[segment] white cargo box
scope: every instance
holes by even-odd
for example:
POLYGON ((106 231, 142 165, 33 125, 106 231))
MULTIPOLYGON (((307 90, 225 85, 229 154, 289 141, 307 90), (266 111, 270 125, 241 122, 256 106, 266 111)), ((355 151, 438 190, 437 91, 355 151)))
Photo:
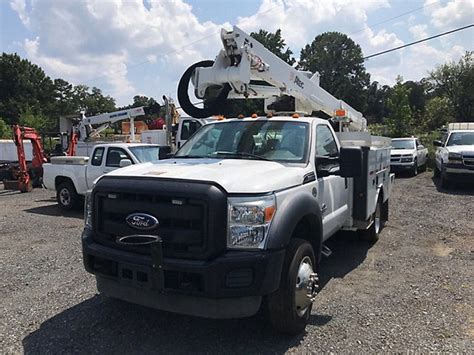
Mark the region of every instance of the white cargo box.
MULTIPOLYGON (((0 161, 16 162, 18 159, 17 148, 13 140, 9 139, 0 140, 0 161)), ((27 161, 31 161, 33 157, 33 150, 32 145, 30 140, 24 140, 23 142, 26 158, 27 161)))
POLYGON ((83 156, 74 156, 70 157, 58 156, 56 157, 51 157, 51 163, 53 164, 74 165, 86 165, 89 159, 89 157, 83 156))
POLYGON ((449 131, 456 130, 474 130, 474 122, 461 122, 457 123, 449 123, 448 125, 448 129, 449 131))
POLYGON ((156 144, 160 145, 165 146, 167 145, 166 140, 166 131, 164 130, 149 130, 141 133, 141 141, 142 143, 151 144, 156 144))

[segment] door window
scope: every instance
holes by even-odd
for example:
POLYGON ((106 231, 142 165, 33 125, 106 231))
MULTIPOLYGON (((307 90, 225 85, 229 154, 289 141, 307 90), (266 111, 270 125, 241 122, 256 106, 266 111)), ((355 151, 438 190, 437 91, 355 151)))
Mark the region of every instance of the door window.
POLYGON ((112 147, 108 149, 106 162, 106 166, 109 167, 120 167, 120 161, 124 159, 129 159, 131 160, 128 154, 121 148, 116 148, 112 147))
POLYGON ((100 166, 102 163, 104 151, 104 148, 102 147, 98 147, 100 148, 96 148, 93 154, 92 160, 91 163, 94 166, 100 166))
POLYGON ((198 122, 194 120, 185 120, 182 125, 181 136, 181 140, 186 140, 190 138, 201 126, 202 125, 198 122))
POLYGON ((318 125, 316 129, 316 156, 337 157, 339 153, 337 145, 334 137, 331 131, 328 126, 322 125, 318 125))

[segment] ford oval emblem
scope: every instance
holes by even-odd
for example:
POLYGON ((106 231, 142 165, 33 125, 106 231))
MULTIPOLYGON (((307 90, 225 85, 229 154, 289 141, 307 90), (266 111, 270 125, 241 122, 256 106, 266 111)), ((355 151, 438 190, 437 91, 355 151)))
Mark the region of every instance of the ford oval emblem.
POLYGON ((126 221, 129 226, 136 229, 143 230, 148 230, 153 229, 159 225, 159 222, 156 217, 153 216, 148 214, 142 213, 134 213, 132 214, 131 214, 126 217, 126 221))

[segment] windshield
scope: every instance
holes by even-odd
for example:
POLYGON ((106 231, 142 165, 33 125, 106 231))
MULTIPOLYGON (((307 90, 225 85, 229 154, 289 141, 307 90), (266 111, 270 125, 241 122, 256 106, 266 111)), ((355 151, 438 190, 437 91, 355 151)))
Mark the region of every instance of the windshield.
POLYGON ((309 125, 305 122, 258 120, 254 121, 231 121, 205 125, 189 140, 183 146, 176 154, 176 158, 216 158, 266 160, 301 163, 307 161, 309 132, 309 125))
POLYGON ((135 147, 131 147, 129 148, 130 150, 137 159, 141 163, 154 161, 159 159, 159 151, 160 147, 158 146, 137 146, 135 147))
POLYGON ((392 149, 414 149, 414 142, 412 139, 409 139, 405 140, 392 140, 392 149))
POLYGON ((447 143, 447 146, 462 145, 474 145, 474 131, 472 132, 457 132, 451 133, 451 134, 447 143))

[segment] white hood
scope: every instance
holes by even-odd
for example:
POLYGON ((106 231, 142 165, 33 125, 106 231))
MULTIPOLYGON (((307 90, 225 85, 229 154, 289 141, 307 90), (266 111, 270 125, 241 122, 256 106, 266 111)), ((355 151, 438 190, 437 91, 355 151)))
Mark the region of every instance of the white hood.
POLYGON ((453 145, 455 146, 450 146, 446 147, 447 151, 450 152, 461 153, 465 152, 474 153, 474 145, 453 145))
POLYGON ((413 154, 415 150, 413 149, 393 149, 392 147, 391 151, 391 155, 404 155, 413 154))
POLYGON ((281 164, 276 162, 241 159, 173 159, 134 165, 111 172, 106 176, 125 176, 148 177, 182 179, 215 182, 224 188, 228 193, 264 193, 278 190, 302 184, 304 175, 308 171, 307 167, 291 166, 281 164))

